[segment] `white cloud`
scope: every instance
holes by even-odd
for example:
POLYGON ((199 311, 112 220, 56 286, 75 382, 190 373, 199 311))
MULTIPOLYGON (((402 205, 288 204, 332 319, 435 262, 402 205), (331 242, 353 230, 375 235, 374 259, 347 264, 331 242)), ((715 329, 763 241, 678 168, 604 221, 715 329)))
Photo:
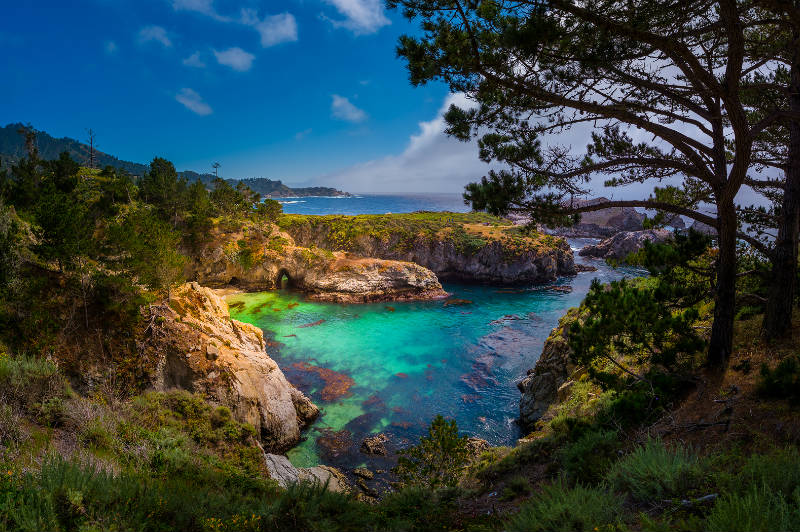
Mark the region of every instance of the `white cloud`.
POLYGON ((295 17, 290 13, 286 12, 270 16, 260 19, 257 13, 254 9, 242 9, 241 18, 241 23, 245 25, 253 27, 260 34, 261 40, 261 44, 264 48, 287 42, 296 42, 298 39, 298 29, 295 17))
POLYGON ((365 121, 368 115, 361 109, 352 104, 347 98, 334 94, 332 97, 331 112, 333 117, 342 120, 355 123, 365 121))
POLYGON ((307 136, 312 133, 312 128, 308 128, 295 134, 295 140, 299 141, 300 140, 301 140, 307 136))
POLYGON ((107 41, 104 45, 104 50, 106 54, 111 55, 115 54, 117 52, 118 48, 117 44, 113 41, 107 41))
POLYGON ((264 48, 287 42, 294 42, 298 40, 298 29, 296 19, 291 13, 285 12, 274 15, 267 15, 262 19, 258 14, 258 10, 251 8, 241 8, 241 15, 237 18, 220 14, 214 7, 214 0, 172 0, 172 6, 177 11, 191 11, 203 14, 221 22, 233 22, 254 28, 259 34, 264 48))
POLYGON ((186 66, 200 68, 205 68, 206 64, 200 57, 200 52, 198 51, 183 60, 182 63, 186 66))
POLYGON ((382 27, 392 23, 385 15, 383 11, 383 0, 324 0, 329 4, 333 5, 344 18, 343 20, 333 20, 329 19, 334 26, 348 29, 357 35, 369 34, 377 32, 382 27))
POLYGON ((168 36, 167 31, 162 27, 153 25, 144 27, 138 32, 138 39, 140 44, 144 44, 153 41, 160 43, 165 47, 171 47, 172 43, 168 36))
POLYGON ((213 5, 213 0, 173 0, 172 4, 175 11, 191 11, 203 14, 222 22, 230 22, 232 18, 221 15, 217 12, 213 5))
POLYGON ((201 116, 211 115, 212 111, 211 107, 207 104, 197 92, 189 88, 183 88, 176 94, 175 99, 191 111, 201 116))
POLYGON ((237 47, 233 47, 223 51, 212 50, 219 63, 241 72, 249 70, 252 66, 255 56, 237 47))

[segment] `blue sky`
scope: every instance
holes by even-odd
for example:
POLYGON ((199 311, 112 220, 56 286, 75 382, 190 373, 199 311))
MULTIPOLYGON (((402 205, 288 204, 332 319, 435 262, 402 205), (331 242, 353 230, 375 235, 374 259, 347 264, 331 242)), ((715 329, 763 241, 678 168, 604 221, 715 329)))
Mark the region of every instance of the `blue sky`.
POLYGON ((13 3, 0 20, 0 45, 4 51, 0 69, 0 123, 21 121, 54 135, 84 139, 88 128, 95 130, 100 149, 127 160, 146 162, 156 155, 170 158, 179 169, 210 170, 212 161, 220 161, 225 177, 267 177, 293 184, 329 184, 356 191, 461 191, 464 184, 486 173, 474 147, 445 138, 440 114, 446 104, 459 99, 439 83, 415 89, 409 84, 404 62, 394 57, 398 36, 416 30, 396 12, 386 12, 382 0, 294 0, 263 2, 238 0, 87 0, 13 3))

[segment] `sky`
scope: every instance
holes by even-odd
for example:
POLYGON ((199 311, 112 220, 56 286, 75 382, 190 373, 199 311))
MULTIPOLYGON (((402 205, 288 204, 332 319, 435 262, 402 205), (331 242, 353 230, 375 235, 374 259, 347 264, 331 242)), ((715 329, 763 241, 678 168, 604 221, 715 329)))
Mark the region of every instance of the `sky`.
POLYGON ((0 23, 0 79, 0 123, 23 122, 57 137, 67 136, 85 141, 89 127, 95 132, 99 149, 125 160, 145 163, 160 155, 174 162, 179 170, 211 171, 212 162, 221 162, 221 175, 231 178, 266 177, 292 185, 328 185, 355 192, 461 192, 464 185, 485 175, 488 166, 478 160, 476 146, 446 138, 441 114, 451 102, 464 103, 464 96, 450 95, 445 85, 436 83, 416 88, 410 85, 404 61, 395 57, 398 36, 418 31, 396 11, 387 11, 382 0, 287 0, 283 1, 225 0, 76 0, 20 2, 4 7, 0 23))

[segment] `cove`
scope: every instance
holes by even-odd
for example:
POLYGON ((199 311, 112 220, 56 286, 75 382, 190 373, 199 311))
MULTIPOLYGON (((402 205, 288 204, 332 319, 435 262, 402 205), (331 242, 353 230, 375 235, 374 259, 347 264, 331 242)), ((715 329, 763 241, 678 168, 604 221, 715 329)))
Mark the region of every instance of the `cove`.
MULTIPOLYGON (((305 432, 306 440, 287 454, 296 466, 308 467, 322 463, 349 470, 366 464, 374 468, 391 467, 392 459, 361 454, 359 448, 364 438, 380 431, 390 436, 389 451, 416 442, 438 413, 456 420, 461 432, 486 439, 493 445, 512 445, 521 435, 517 425, 519 394, 515 384, 535 365, 548 334, 568 308, 579 305, 594 278, 605 282, 644 274, 640 269, 608 267, 603 261, 580 260, 576 253, 576 262, 593 265, 599 270, 561 279, 552 286, 503 287, 456 284, 443 285, 452 297, 446 301, 403 302, 347 305, 305 301, 302 294, 286 290, 229 295, 232 318, 256 325, 264 331, 270 353, 293 384, 308 394, 323 411, 319 419, 305 432)), ((574 249, 586 244, 586 239, 570 240, 574 249)))

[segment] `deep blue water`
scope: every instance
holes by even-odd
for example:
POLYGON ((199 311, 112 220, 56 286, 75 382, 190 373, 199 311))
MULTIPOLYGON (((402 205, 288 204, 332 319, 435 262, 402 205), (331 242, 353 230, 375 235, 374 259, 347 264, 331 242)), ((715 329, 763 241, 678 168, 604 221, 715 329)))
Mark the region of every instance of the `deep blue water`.
POLYGON ((403 195, 358 195, 350 197, 319 197, 281 198, 277 200, 282 203, 284 212, 295 214, 312 214, 317 215, 340 214, 348 215, 369 214, 404 213, 418 211, 438 211, 465 212, 469 211, 469 207, 464 204, 461 194, 407 194, 403 195))

